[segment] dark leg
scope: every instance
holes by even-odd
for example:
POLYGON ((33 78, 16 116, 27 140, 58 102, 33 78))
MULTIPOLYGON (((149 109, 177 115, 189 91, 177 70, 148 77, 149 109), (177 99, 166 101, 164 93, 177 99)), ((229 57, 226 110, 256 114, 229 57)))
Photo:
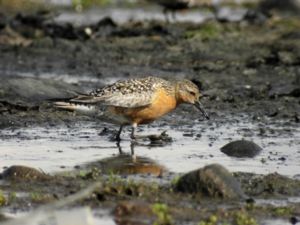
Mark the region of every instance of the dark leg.
POLYGON ((118 142, 122 141, 121 140, 120 136, 123 128, 123 125, 121 125, 118 132, 116 136, 116 141, 118 142))
POLYGON ((132 128, 131 135, 130 134, 131 139, 136 139, 135 132, 135 130, 137 126, 137 124, 132 124, 132 128))
POLYGON ((131 142, 130 146, 131 152, 132 157, 134 154, 134 150, 136 142, 135 141, 131 141, 131 142))
POLYGON ((116 142, 117 147, 119 151, 119 154, 124 154, 121 147, 120 142, 119 140, 118 142, 116 142))

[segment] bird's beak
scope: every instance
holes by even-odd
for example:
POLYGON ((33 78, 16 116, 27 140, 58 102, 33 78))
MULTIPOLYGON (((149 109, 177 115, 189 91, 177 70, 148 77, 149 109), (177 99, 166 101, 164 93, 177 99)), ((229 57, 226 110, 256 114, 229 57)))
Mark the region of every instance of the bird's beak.
POLYGON ((194 103, 194 104, 196 108, 200 110, 206 119, 209 120, 209 116, 206 111, 205 111, 203 106, 200 102, 199 100, 194 103))

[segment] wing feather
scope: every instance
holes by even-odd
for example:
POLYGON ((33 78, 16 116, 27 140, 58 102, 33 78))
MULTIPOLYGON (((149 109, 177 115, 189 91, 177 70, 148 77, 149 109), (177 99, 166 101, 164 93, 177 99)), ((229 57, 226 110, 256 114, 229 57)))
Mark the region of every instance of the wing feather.
POLYGON ((133 108, 146 106, 151 104, 154 94, 151 92, 133 93, 123 94, 117 91, 117 93, 106 95, 99 96, 83 95, 78 96, 72 99, 70 99, 70 102, 72 102, 90 104, 101 104, 109 106, 123 107, 128 108, 133 108))
POLYGON ((129 108, 133 108, 146 106, 151 104, 153 99, 153 94, 150 92, 145 92, 141 93, 137 93, 139 94, 134 93, 124 94, 116 94, 109 96, 102 97, 102 98, 100 101, 104 104, 109 106, 113 106, 129 108))
POLYGON ((87 95, 80 95, 70 100, 72 102, 84 103, 89 104, 103 104, 103 105, 120 107, 131 108, 141 107, 145 106, 150 105, 155 97, 155 91, 163 84, 168 82, 160 78, 154 77, 145 77, 147 78, 125 80, 123 81, 118 81, 111 85, 105 87, 101 89, 97 89, 93 91, 87 95))

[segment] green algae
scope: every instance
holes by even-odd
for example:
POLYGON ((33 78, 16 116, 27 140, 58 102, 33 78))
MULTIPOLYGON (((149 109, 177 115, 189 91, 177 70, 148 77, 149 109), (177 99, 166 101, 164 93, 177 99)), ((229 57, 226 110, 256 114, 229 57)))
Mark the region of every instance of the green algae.
POLYGON ((152 224, 157 225, 168 225, 173 224, 171 215, 169 213, 169 209, 167 205, 162 203, 156 203, 151 206, 153 212, 157 217, 156 221, 152 224))
POLYGON ((7 201, 2 191, 1 190, 0 188, 0 206, 2 206, 6 205, 7 201))
POLYGON ((216 38, 220 36, 223 30, 223 29, 218 23, 212 22, 202 24, 198 29, 191 30, 187 30, 185 33, 185 37, 188 39, 201 39, 203 40, 212 39, 216 38))

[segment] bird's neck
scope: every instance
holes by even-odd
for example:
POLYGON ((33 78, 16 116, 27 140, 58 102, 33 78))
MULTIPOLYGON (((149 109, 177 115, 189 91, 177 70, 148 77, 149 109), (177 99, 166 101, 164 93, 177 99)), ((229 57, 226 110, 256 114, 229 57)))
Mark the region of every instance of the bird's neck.
POLYGON ((180 83, 177 81, 174 86, 175 88, 174 92, 176 100, 177 105, 181 104, 182 102, 183 104, 183 100, 180 94, 180 90, 179 92, 180 88, 180 83))

